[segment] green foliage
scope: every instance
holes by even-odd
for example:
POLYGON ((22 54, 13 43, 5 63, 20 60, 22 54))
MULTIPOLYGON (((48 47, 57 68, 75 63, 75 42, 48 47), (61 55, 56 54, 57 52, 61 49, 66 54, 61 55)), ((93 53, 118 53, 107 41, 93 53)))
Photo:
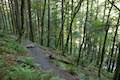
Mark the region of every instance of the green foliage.
POLYGON ((3 53, 3 52, 6 53, 24 53, 26 51, 25 48, 24 48, 17 42, 16 41, 13 37, 8 35, 9 34, 1 34, 0 32, 0 44, 1 48, 0 46, 0 52, 3 53))
POLYGON ((39 72, 37 72, 33 70, 26 67, 24 67, 24 68, 18 65, 17 66, 13 66, 8 70, 7 71, 7 75, 2 79, 5 80, 10 80, 8 79, 14 80, 39 80, 39 75, 40 75, 39 72), (38 79, 37 79, 37 78, 38 78, 38 79))
POLYGON ((30 65, 33 65, 34 64, 33 60, 34 61, 32 57, 27 57, 29 56, 25 57, 27 56, 19 56, 17 59, 17 61, 21 61, 30 65))
POLYGON ((46 71, 42 71, 40 68, 38 69, 34 67, 30 67, 30 65, 34 65, 34 63, 32 63, 33 58, 29 57, 21 57, 21 56, 17 58, 17 60, 21 60, 25 62, 23 63, 13 62, 15 63, 10 65, 10 67, 8 64, 4 64, 9 61, 4 61, 6 60, 2 57, 0 57, 0 80, 63 80, 61 79, 57 76, 56 75, 51 73, 51 71, 47 72, 46 71), (28 65, 25 65, 26 64, 28 65))
POLYGON ((59 67, 63 69, 68 71, 69 73, 73 75, 77 75, 77 69, 74 65, 70 64, 66 64, 62 62, 54 60, 52 62, 58 66, 59 67))
POLYGON ((49 72, 39 71, 41 70, 32 69, 27 67, 23 67, 19 65, 15 65, 13 66, 12 66, 6 70, 5 74, 2 78, 1 80, 54 80, 52 79, 57 80, 62 80, 58 77, 57 77, 49 72))
POLYGON ((81 35, 80 32, 76 31, 73 32, 73 37, 76 39, 77 38, 81 35))
POLYGON ((99 28, 99 27, 103 27, 103 26, 102 22, 98 19, 93 21, 92 21, 91 25, 92 23, 92 27, 99 28))
POLYGON ((1 57, 0 55, 0 67, 3 67, 4 63, 4 61, 1 57))
POLYGON ((97 71, 98 73, 98 68, 94 66, 90 65, 86 66, 88 67, 84 66, 79 66, 77 67, 73 65, 67 64, 64 63, 59 61, 53 60, 53 64, 54 63, 61 68, 68 71, 70 74, 79 76, 80 78, 80 80, 111 80, 112 78, 112 74, 108 73, 108 72, 103 70, 102 73, 102 75, 100 79, 97 74, 98 74, 97 71))

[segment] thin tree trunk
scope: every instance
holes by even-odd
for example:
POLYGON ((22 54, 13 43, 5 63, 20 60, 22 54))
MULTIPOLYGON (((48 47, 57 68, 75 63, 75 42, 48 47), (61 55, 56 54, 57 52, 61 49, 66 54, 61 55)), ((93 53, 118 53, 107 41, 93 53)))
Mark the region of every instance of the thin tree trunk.
POLYGON ((7 2, 5 0, 5 7, 7 10, 6 11, 6 15, 8 26, 8 31, 12 32, 12 27, 11 29, 12 25, 11 27, 10 15, 9 14, 7 2))
POLYGON ((115 64, 116 64, 117 54, 118 50, 117 52, 118 49, 116 47, 115 51, 115 55, 114 58, 112 62, 112 65, 111 72, 114 72, 115 64))
POLYGON ((17 33, 16 24, 15 11, 13 6, 16 4, 12 3, 15 1, 9 0, 8 0, 9 4, 10 11, 12 24, 12 28, 14 33, 16 34, 17 33))
POLYGON ((2 6, 2 10, 4 23, 4 27, 3 31, 7 30, 8 28, 7 18, 5 12, 3 0, 1 0, 2 6))
MULTIPOLYGON (((72 40, 73 42, 72 37, 73 39, 72 34, 72 28, 71 26, 70 34, 71 38, 70 43, 70 54, 72 54, 72 40)), ((71 14, 71 19, 72 21, 73 9, 73 0, 70 2, 72 2, 71 11, 72 11, 71 14)))
POLYGON ((14 0, 14 6, 15 4, 13 11, 15 8, 15 22, 16 26, 15 24, 16 31, 19 37, 20 33, 20 28, 21 26, 20 21, 21 23, 20 18, 20 14, 19 7, 18 0, 14 0))
POLYGON ((51 46, 50 45, 50 0, 48 0, 48 36, 47 47, 51 46))
POLYGON ((97 20, 99 12, 98 13, 99 9, 99 5, 97 4, 99 4, 99 0, 97 0, 97 1, 96 5, 97 3, 96 13, 95 20, 97 20))
POLYGON ((44 0, 44 5, 42 15, 41 21, 42 19, 41 24, 41 45, 43 45, 43 38, 44 34, 43 36, 44 30, 44 20, 45 10, 46 4, 46 0, 44 0))
POLYGON ((41 15, 41 5, 38 4, 41 3, 41 0, 35 2, 37 3, 35 4, 39 5, 39 9, 38 7, 36 12, 37 16, 37 27, 38 31, 37 29, 38 33, 37 31, 38 35, 38 43, 40 43, 41 36, 40 29, 41 25, 40 27, 41 15))
POLYGON ((79 48, 79 54, 77 60, 77 66, 79 63, 81 52, 82 47, 85 41, 86 33, 86 29, 88 17, 89 12, 88 14, 89 8, 89 0, 87 0, 87 5, 86 12, 86 16, 84 26, 83 39, 83 40, 79 48))
POLYGON ((100 62, 101 50, 101 43, 100 41, 99 48, 97 59, 96 64, 98 66, 100 62))
POLYGON ((74 19, 80 8, 83 1, 84 0, 80 0, 75 8, 75 10, 74 10, 72 18, 70 24, 70 28, 68 33, 66 42, 64 50, 65 53, 65 51, 68 46, 68 44, 70 36, 70 32, 71 32, 74 19))
POLYGON ((18 36, 18 41, 21 42, 21 39, 24 32, 24 8, 25 8, 24 4, 24 0, 21 0, 21 24, 19 38, 18 36))
POLYGON ((12 32, 15 33, 15 27, 14 29, 15 25, 14 22, 15 18, 13 16, 14 11, 12 9, 12 5, 11 7, 12 4, 10 0, 8 0, 8 5, 10 12, 9 11, 10 15, 11 27, 12 32))
MULTIPOLYGON (((3 23, 2 24, 0 29, 3 31, 4 31, 5 25, 6 24, 5 21, 4 16, 3 9, 0 9, 1 17, 3 23)), ((1 4, 2 4, 2 3, 1 2, 1 4)))

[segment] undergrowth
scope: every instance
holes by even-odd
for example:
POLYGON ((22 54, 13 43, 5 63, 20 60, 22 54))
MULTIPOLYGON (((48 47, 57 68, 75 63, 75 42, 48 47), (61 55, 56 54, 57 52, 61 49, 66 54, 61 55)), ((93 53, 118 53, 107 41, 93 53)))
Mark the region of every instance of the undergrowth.
POLYGON ((12 36, 10 36, 7 34, 0 33, 0 80, 64 80, 62 79, 61 79, 50 71, 45 71, 41 69, 39 65, 34 63, 34 59, 33 58, 26 55, 26 49, 21 46, 18 42, 16 42, 15 38, 12 36))
POLYGON ((78 66, 75 66, 75 63, 77 59, 75 59, 79 56, 73 56, 75 55, 70 56, 72 55, 63 56, 61 52, 60 54, 60 51, 51 49, 46 47, 40 46, 43 50, 44 48, 44 52, 46 55, 50 55, 51 54, 54 58, 55 59, 51 59, 51 62, 57 66, 67 71, 74 76, 78 76, 80 80, 112 80, 112 78, 113 74, 108 72, 104 70, 101 71, 101 78, 98 77, 98 68, 92 64, 87 64, 87 62, 85 62, 82 64, 78 66), (66 61, 70 63, 72 64, 67 64, 63 62, 66 61), (60 60, 55 60, 58 59, 60 60))
POLYGON ((57 66, 65 70, 66 70, 71 74, 75 76, 79 76, 80 80, 111 80, 112 78, 112 74, 110 74, 110 73, 103 70, 102 71, 102 75, 100 79, 98 76, 98 68, 94 66, 91 65, 87 66, 77 66, 70 64, 66 64, 62 62, 54 60, 52 60, 52 63, 56 64, 57 66))
POLYGON ((19 43, 17 43, 14 37, 7 34, 1 34, 0 32, 0 54, 5 53, 13 53, 11 54, 16 53, 20 53, 21 54, 26 52, 26 49, 22 47, 19 43))

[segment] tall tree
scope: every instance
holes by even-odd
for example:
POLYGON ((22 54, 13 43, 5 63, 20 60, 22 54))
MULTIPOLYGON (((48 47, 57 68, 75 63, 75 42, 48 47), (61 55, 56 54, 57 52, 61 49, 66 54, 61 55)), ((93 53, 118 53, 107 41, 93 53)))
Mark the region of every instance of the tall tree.
POLYGON ((42 19, 41 24, 41 45, 43 45, 43 41, 44 31, 44 19, 45 13, 46 7, 45 9, 46 5, 46 0, 44 0, 44 4, 42 14, 42 16, 41 21, 42 19))
POLYGON ((24 32, 24 10, 25 6, 24 3, 25 5, 24 0, 21 0, 21 23, 20 34, 18 38, 18 41, 21 42, 21 39, 24 32))
MULTIPOLYGON (((73 39, 72 34, 72 28, 71 26, 70 34, 71 38, 70 39, 70 54, 72 54, 72 43, 73 39)), ((71 21, 72 19, 73 11, 74 5, 73 7, 74 3, 73 5, 74 1, 72 0, 71 1, 72 4, 71 9, 71 21)))
POLYGON ((29 21, 30 33, 29 31, 30 36, 30 40, 34 42, 33 31, 32 21, 31 12, 31 0, 27 0, 28 5, 28 9, 29 21))
POLYGON ((15 17, 15 25, 16 31, 19 37, 21 34, 21 26, 20 13, 19 4, 18 0, 14 0, 13 4, 14 4, 13 8, 13 12, 15 9, 15 15, 14 13, 15 17))
POLYGON ((86 29, 88 18, 89 14, 88 16, 89 12, 88 14, 89 8, 89 0, 87 0, 87 5, 86 12, 86 16, 84 26, 83 39, 81 44, 79 48, 79 55, 77 61, 77 65, 79 64, 80 54, 81 56, 81 51, 82 47, 85 42, 86 33, 86 29))
POLYGON ((48 36, 47 47, 49 47, 50 43, 50 0, 48 0, 48 36))
POLYGON ((41 25, 40 27, 41 15, 41 5, 38 4, 41 4, 41 0, 38 1, 36 1, 37 5, 39 5, 37 9, 37 14, 36 12, 37 16, 37 20, 38 30, 39 39, 38 37, 38 42, 40 43, 41 36, 40 33, 40 29, 41 25))
POLYGON ((64 45, 64 0, 62 0, 61 5, 62 5, 61 12, 61 17, 62 15, 61 22, 62 20, 61 25, 61 48, 63 53, 64 45))

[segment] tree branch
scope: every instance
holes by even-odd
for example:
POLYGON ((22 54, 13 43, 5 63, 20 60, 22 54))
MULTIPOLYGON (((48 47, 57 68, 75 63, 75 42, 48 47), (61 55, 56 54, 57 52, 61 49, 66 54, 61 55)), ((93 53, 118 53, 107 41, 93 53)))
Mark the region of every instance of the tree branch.
POLYGON ((120 11, 120 9, 114 4, 109 0, 107 1, 112 5, 119 11, 120 11))

